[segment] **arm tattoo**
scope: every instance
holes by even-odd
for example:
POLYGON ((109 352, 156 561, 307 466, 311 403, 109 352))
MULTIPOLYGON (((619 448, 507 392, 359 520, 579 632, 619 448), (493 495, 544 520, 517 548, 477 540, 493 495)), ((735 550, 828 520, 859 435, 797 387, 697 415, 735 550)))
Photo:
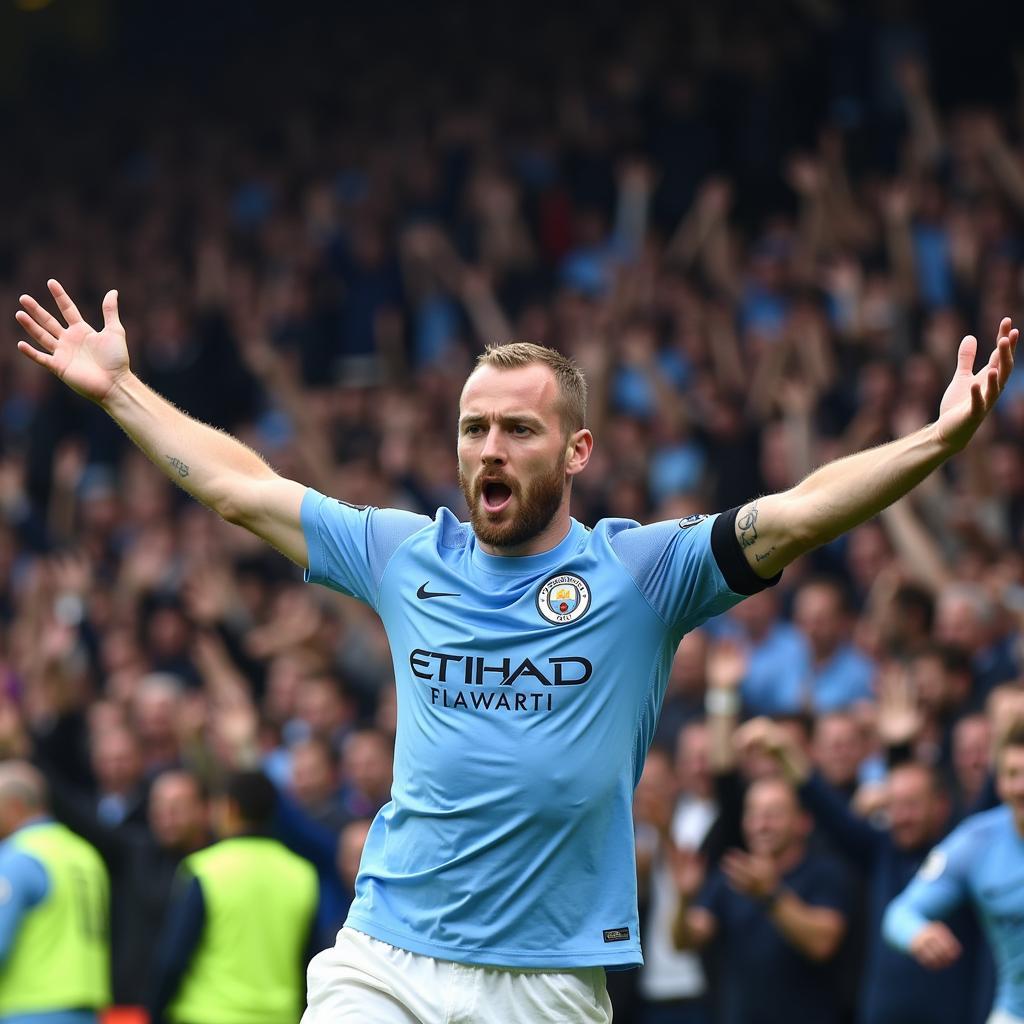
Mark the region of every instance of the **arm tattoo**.
POLYGON ((758 517, 757 500, 755 500, 745 509, 741 510, 736 522, 740 537, 741 548, 748 548, 757 542, 759 536, 756 526, 758 517))
POLYGON ((765 560, 771 556, 776 551, 776 547, 774 544, 768 551, 760 554, 755 554, 755 562, 761 562, 765 560))
POLYGON ((168 462, 177 472, 180 478, 184 478, 188 476, 190 471, 188 465, 178 458, 170 456, 166 456, 168 462))

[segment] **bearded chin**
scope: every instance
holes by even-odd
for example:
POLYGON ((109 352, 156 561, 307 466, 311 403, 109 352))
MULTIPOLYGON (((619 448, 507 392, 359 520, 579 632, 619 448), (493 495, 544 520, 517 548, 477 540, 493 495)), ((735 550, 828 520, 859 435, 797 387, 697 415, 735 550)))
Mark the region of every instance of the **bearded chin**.
POLYGON ((565 480, 565 461, 563 457, 549 474, 534 481, 524 494, 517 485, 513 490, 513 497, 518 499, 519 509, 512 518, 500 523, 492 522, 484 511, 482 501, 482 486, 478 483, 474 486, 459 472, 459 482, 471 516, 471 524, 476 536, 481 542, 496 548, 508 548, 517 547, 533 539, 549 526, 562 503, 565 480))

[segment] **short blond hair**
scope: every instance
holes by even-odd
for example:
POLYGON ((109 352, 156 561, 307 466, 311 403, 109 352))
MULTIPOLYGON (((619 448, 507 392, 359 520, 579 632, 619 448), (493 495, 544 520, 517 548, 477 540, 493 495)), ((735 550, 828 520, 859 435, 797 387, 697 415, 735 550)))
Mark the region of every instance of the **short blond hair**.
POLYGON ((1016 717, 1003 724, 998 733, 994 747, 995 761, 999 762, 1006 751, 1011 748, 1024 748, 1024 719, 1016 717))
POLYGON ((554 349, 528 342, 512 342, 499 345, 489 345, 477 359, 475 368, 490 366, 503 370, 516 369, 534 364, 541 364, 550 368, 554 374, 560 395, 560 415, 568 433, 584 428, 586 421, 587 387, 585 378, 579 367, 570 359, 554 349))

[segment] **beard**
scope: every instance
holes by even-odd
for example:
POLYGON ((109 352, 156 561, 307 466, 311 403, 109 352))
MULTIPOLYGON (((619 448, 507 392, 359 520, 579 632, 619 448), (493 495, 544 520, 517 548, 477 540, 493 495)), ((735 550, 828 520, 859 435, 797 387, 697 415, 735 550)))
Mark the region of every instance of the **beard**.
POLYGON ((477 538, 484 543, 497 548, 510 548, 519 546, 533 539, 551 523, 562 502, 565 484, 565 459, 564 454, 551 471, 532 481, 524 492, 519 482, 505 477, 490 477, 506 484, 519 511, 505 522, 493 522, 483 507, 483 486, 480 474, 471 482, 459 471, 459 483, 470 512, 472 527, 477 538))

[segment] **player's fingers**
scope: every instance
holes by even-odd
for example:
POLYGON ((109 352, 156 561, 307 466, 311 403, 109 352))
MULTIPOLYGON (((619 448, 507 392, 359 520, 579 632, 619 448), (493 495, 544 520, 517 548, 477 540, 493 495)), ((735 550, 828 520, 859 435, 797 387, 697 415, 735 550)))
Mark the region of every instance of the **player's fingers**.
POLYGON ((76 306, 62 286, 54 279, 49 279, 47 285, 68 325, 72 325, 83 320, 76 306))
POLYGON ((990 408, 995 402, 999 394, 999 373, 995 368, 990 368, 986 374, 985 385, 985 404, 986 408, 990 408))
POLYGON ((996 367, 999 377, 999 389, 1005 386, 1010 377, 1010 372, 1014 367, 1014 354, 1010 348, 1010 338, 1000 338, 999 343, 995 350, 996 354, 996 367))
POLYGON ((21 296, 19 300, 25 312, 40 326, 55 338, 58 338, 64 329, 57 319, 31 296, 26 294, 21 296))
POLYGON ((981 384, 976 381, 971 386, 970 394, 971 406, 971 413, 972 417, 980 417, 985 412, 985 406, 981 384))
POLYGON ((105 328, 124 331, 119 319, 118 306, 118 294, 116 290, 109 290, 103 300, 102 307, 103 311, 105 328))
POLYGON ((52 371, 53 367, 53 357, 36 349, 27 342, 23 341, 19 341, 17 347, 19 351, 33 361, 47 369, 52 371))
POLYGON ((34 341, 48 352, 54 352, 57 342, 55 337, 37 322, 27 313, 19 310, 15 315, 17 322, 34 341))
POLYGON ((958 350, 958 372, 962 374, 965 373, 972 373, 977 351, 977 339, 971 335, 963 337, 958 350))
POLYGON ((998 352, 998 366, 1000 387, 1004 386, 1013 368, 1013 352, 1009 336, 1000 340, 997 350, 998 352))
POLYGON ((1012 327, 1012 319, 1008 316, 1001 319, 997 332, 997 341, 1003 337, 1008 335, 1009 332, 1012 327))

